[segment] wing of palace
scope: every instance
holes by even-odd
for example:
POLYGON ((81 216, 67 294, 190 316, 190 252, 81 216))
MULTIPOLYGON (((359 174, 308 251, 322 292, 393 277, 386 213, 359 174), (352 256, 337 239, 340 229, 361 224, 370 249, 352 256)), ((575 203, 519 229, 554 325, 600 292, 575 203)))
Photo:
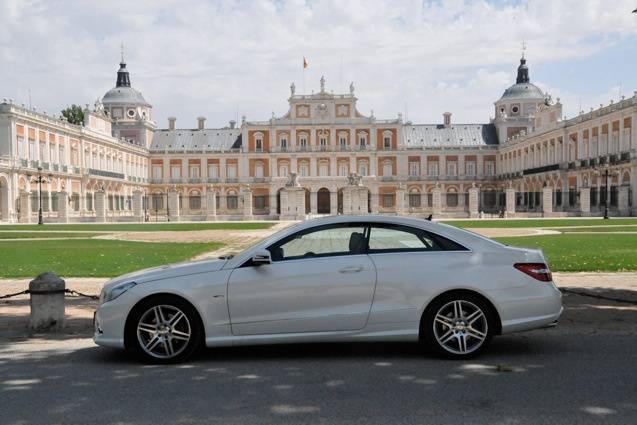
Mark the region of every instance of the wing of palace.
POLYGON ((455 123, 451 113, 444 113, 439 124, 413 124, 400 115, 387 120, 359 112, 353 83, 346 94, 335 94, 325 89, 325 78, 321 79, 319 92, 299 95, 291 84, 287 113, 262 121, 231 121, 226 128, 206 128, 206 118, 198 117, 196 128, 179 128, 175 118, 168 118, 168 128, 159 129, 153 119, 152 107, 132 85, 125 62, 120 63, 116 85, 91 107, 86 106, 83 125, 72 125, 64 119, 5 99, 0 102, 0 221, 5 222, 35 222, 40 207, 47 222, 106 221, 177 221, 229 219, 299 219, 322 214, 361 214, 374 213, 440 217, 601 215, 607 206, 613 215, 637 215, 637 136, 631 127, 637 118, 637 94, 567 119, 562 118, 562 105, 531 83, 525 57, 520 60, 516 82, 494 103, 493 118, 485 123, 455 123))

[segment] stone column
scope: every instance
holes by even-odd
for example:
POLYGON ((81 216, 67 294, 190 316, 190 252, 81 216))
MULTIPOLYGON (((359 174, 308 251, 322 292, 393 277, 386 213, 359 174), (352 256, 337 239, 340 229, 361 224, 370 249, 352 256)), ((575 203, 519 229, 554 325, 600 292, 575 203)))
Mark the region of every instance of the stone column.
POLYGON ((338 195, 337 191, 330 191, 330 214, 335 216, 338 212, 338 195))
POLYGON ((58 222, 63 223, 69 223, 68 211, 69 201, 68 194, 65 190, 58 193, 58 222))
POLYGON ((588 187, 584 187, 580 188, 580 211, 582 216, 586 216, 590 215, 590 188, 588 187))
POLYGON ((360 187, 359 190, 359 213, 362 214, 369 214, 368 204, 368 200, 369 192, 366 187, 360 187))
POLYGON ((405 211, 405 194, 406 192, 404 188, 397 188, 396 191, 396 213, 400 215, 401 213, 402 215, 405 211))
POLYGON ((371 199, 370 204, 371 213, 374 214, 378 214, 379 212, 379 193, 377 192, 370 192, 371 199))
POLYGON ((143 204, 142 191, 140 190, 134 190, 133 193, 132 202, 133 216, 136 222, 144 222, 143 211, 143 207, 142 202, 143 204))
POLYGON ((343 197, 343 214, 348 215, 357 213, 358 208, 354 206, 355 201, 354 198, 356 188, 352 186, 347 186, 342 189, 343 197))
POLYGON ((303 220, 305 217, 305 192, 303 188, 299 187, 286 187, 281 192, 281 210, 280 219, 285 220, 303 220))
POLYGON ((471 187, 468 191, 469 195, 469 215, 471 218, 475 218, 479 216, 479 188, 475 187, 471 187))
POLYGON ((214 221, 217 217, 216 202, 216 192, 212 190, 208 189, 206 193, 206 220, 210 221, 214 221))
POLYGON ((253 220, 252 195, 252 191, 248 188, 243 189, 243 220, 253 220))
POLYGON ((318 195, 316 191, 311 191, 310 194, 310 213, 314 215, 318 214, 317 213, 317 205, 318 201, 317 197, 318 195))
POLYGON ((506 209, 505 211, 507 215, 507 217, 511 217, 515 214, 515 210, 516 194, 515 189, 511 188, 506 188, 505 191, 505 197, 506 209))
POLYGON ((101 189, 94 192, 95 202, 94 206, 95 210, 96 222, 100 223, 104 223, 106 220, 106 207, 105 190, 101 189))
POLYGON ((274 189, 271 189, 269 196, 269 216, 273 216, 277 214, 277 195, 276 191, 272 191, 274 189))
POLYGON ((617 206, 619 215, 626 216, 630 214, 628 202, 629 198, 629 189, 630 189, 628 185, 622 185, 618 187, 618 191, 617 206))
POLYGON ((544 216, 551 216, 553 212, 553 190, 551 186, 546 186, 542 188, 542 207, 544 216))
POLYGON ((19 196, 20 213, 19 222, 22 223, 31 223, 31 199, 30 192, 25 191, 21 189, 19 196))
POLYGON ((180 218, 179 192, 175 188, 169 189, 168 194, 169 220, 177 222, 180 218))

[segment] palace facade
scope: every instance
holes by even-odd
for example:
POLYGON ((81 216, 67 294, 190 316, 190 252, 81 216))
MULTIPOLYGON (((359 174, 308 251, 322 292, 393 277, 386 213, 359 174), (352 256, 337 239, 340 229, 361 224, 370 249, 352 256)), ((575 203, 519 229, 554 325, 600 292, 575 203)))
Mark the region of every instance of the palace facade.
POLYGON ((637 93, 563 121, 561 102, 555 102, 530 81, 526 58, 521 58, 516 81, 494 104, 494 118, 486 123, 455 123, 451 113, 444 113, 439 124, 412 124, 400 116, 386 120, 359 112, 353 83, 345 95, 328 92, 322 77, 318 93, 298 95, 292 83, 286 114, 263 121, 240 120, 220 129, 206 128, 204 116, 197 119, 197 128, 180 128, 172 117, 166 129, 157 129, 151 106, 131 85, 130 74, 122 60, 115 85, 92 108, 86 107, 83 125, 73 125, 58 117, 21 106, 6 99, 0 103, 0 221, 5 222, 35 222, 40 205, 45 221, 176 221, 228 219, 299 219, 322 214, 393 214, 442 217, 475 217, 494 214, 519 217, 602 215, 607 206, 611 215, 637 215, 637 136, 631 127, 637 118, 637 93), (41 190, 35 178, 42 176, 41 190))

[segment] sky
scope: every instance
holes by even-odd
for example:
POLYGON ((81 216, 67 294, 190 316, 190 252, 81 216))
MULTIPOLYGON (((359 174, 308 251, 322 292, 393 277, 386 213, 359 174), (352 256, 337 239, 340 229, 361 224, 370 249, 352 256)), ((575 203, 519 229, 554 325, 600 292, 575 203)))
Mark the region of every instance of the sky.
POLYGON ((433 1, 399 0, 217 0, 137 0, 133 1, 53 0, 1 0, 0 11, 0 97, 31 105, 52 115, 70 104, 91 105, 115 84, 122 42, 132 84, 154 106, 154 117, 161 129, 167 126, 166 117, 175 115, 178 127, 194 128, 198 116, 208 117, 207 127, 223 127, 232 119, 264 120, 287 113, 291 82, 295 82, 297 94, 318 91, 320 76, 325 75, 327 92, 345 93, 353 81, 360 113, 395 119, 400 112, 413 123, 441 123, 443 111, 453 112, 453 123, 485 123, 495 114, 493 104, 514 81, 524 42, 532 82, 562 101, 566 117, 632 94, 637 88, 637 15, 630 12, 637 7, 637 0, 544 0, 532 1, 443 0, 433 1), (302 71, 303 56, 310 62, 307 71, 302 71))

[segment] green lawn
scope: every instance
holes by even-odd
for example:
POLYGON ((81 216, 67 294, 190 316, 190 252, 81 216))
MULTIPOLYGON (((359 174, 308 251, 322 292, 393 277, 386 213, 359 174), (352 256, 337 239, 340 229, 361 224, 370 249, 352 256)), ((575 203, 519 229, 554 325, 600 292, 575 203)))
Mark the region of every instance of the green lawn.
POLYGON ((483 220, 458 220, 442 221, 443 223, 464 228, 520 228, 524 227, 543 228, 551 228, 575 226, 610 226, 637 225, 637 218, 614 218, 607 220, 600 218, 592 218, 588 219, 527 219, 509 220, 505 219, 483 220))
POLYGON ((494 238, 500 242, 514 246, 538 248, 543 250, 553 271, 618 271, 637 270, 637 235, 633 234, 595 235, 562 234, 556 235, 520 237, 510 237, 494 238))
POLYGON ((32 242, 26 241, 12 241, 0 242, 0 277, 34 277, 45 271, 52 271, 63 277, 111 277, 140 269, 186 260, 204 252, 220 248, 223 244, 215 243, 151 243, 93 239, 69 240, 32 242))
POLYGON ((81 238, 85 239, 100 235, 100 233, 78 233, 50 232, 6 232, 0 231, 0 239, 21 239, 44 238, 81 238))
POLYGON ((0 230, 25 230, 48 231, 81 230, 86 231, 185 231, 208 230, 250 230, 267 229, 273 226, 274 222, 234 222, 212 223, 154 223, 130 223, 96 224, 85 223, 77 224, 56 224, 34 225, 0 225, 0 230))
POLYGON ((564 228, 556 228, 554 229, 564 233, 596 232, 594 233, 615 232, 637 232, 637 224, 632 226, 614 226, 592 227, 564 228))

